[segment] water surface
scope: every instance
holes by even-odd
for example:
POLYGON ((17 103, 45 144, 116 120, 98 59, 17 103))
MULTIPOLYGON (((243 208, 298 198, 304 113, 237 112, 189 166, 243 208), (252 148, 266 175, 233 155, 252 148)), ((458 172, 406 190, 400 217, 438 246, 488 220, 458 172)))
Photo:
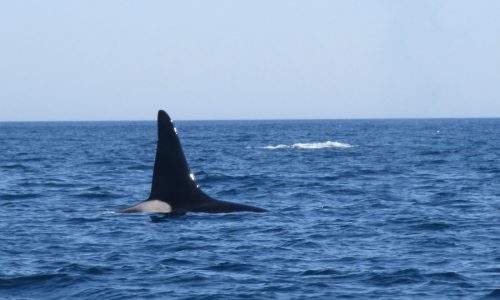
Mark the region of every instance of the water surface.
POLYGON ((154 222, 147 214, 120 215, 113 211, 143 200, 148 196, 155 152, 156 122, 92 122, 0 123, 0 282, 0 299, 301 299, 306 298, 331 299, 476 299, 500 297, 500 119, 465 119, 458 120, 205 121, 175 122, 191 168, 203 190, 215 198, 267 208, 268 213, 194 214, 154 222))

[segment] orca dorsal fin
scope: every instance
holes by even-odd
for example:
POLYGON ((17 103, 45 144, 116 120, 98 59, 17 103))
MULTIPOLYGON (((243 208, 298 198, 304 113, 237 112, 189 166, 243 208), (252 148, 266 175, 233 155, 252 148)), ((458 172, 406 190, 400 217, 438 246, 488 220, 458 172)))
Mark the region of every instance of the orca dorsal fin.
POLYGON ((226 213, 242 211, 265 212, 265 209, 252 206, 213 199, 200 190, 191 174, 187 161, 184 154, 175 128, 168 114, 161 109, 158 113, 158 137, 156 153, 151 190, 149 198, 142 202, 134 206, 120 210, 124 213, 143 212, 176 213, 194 212, 217 213, 226 213))
POLYGON ((169 200, 169 202, 193 197, 199 190, 192 176, 186 159, 181 146, 176 130, 172 121, 165 111, 161 110, 158 113, 158 119, 157 123, 158 129, 158 138, 155 162, 154 167, 151 191, 149 199, 169 200))

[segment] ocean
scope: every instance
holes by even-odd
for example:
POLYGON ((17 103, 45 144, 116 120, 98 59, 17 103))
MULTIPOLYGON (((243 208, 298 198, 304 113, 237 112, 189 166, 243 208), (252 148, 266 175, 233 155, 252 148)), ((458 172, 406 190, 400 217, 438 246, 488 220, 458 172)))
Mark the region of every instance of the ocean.
POLYGON ((120 214, 115 211, 144 200, 149 194, 156 144, 156 122, 62 122, 0 123, 0 299, 407 299, 473 299, 500 298, 500 119, 409 119, 405 120, 300 120, 278 121, 180 121, 175 123, 190 167, 203 191, 214 198, 266 208, 266 213, 245 212, 226 214, 191 213, 181 216, 158 219, 146 214, 120 214))

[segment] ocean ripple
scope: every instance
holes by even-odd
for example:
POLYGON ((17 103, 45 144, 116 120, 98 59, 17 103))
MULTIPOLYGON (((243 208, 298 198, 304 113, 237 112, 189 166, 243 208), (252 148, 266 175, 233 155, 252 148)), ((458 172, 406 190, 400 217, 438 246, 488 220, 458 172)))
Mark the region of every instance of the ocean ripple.
POLYGON ((120 209, 146 199, 149 194, 157 138, 155 122, 0 123, 0 299, 307 299, 499 299, 498 278, 500 271, 500 228, 497 223, 500 204, 499 158, 500 140, 500 121, 496 119, 465 120, 332 120, 310 121, 231 121, 177 122, 186 157, 202 189, 213 197, 267 208, 267 213, 208 214, 189 213, 182 216, 115 213, 120 209))

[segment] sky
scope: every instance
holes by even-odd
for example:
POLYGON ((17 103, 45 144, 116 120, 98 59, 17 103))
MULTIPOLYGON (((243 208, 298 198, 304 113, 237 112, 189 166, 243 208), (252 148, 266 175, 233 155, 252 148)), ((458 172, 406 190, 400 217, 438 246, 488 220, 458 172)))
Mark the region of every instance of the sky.
POLYGON ((500 117, 500 1, 414 0, 320 0, 182 1, 149 0, 21 1, 0 0, 0 121, 129 120, 154 120, 158 109, 164 109, 176 120, 237 119, 283 119, 500 117))

